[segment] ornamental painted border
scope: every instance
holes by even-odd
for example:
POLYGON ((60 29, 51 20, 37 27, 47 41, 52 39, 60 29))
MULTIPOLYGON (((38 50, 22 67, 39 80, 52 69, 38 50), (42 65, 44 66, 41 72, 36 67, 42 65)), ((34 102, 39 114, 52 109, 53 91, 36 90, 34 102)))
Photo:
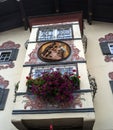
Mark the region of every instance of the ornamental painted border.
MULTIPOLYGON (((102 43, 109 42, 113 42, 113 33, 108 33, 110 34, 105 35, 105 37, 103 37, 99 38, 99 42, 102 43)), ((105 55, 105 60, 104 58, 105 62, 113 62, 113 55, 105 55)))
MULTIPOLYGON (((4 42, 0 47, 0 49, 4 50, 3 49, 5 50, 6 49, 16 49, 20 48, 20 44, 16 44, 12 41, 6 41, 8 42, 4 42)), ((5 63, 0 64, 0 71, 2 69, 13 68, 15 66, 13 61, 9 61, 11 62, 5 63)))
MULTIPOLYGON (((101 37, 101 38, 99 38, 99 41, 100 43, 105 43, 105 42, 113 42, 113 33, 106 34, 105 37, 101 37)), ((113 55, 105 55, 105 59, 104 60, 105 60, 105 62, 113 62, 113 55)), ((108 82, 110 82, 113 81, 113 72, 110 72, 108 73, 108 76, 110 78, 111 81, 108 82)), ((110 85, 111 85, 111 84, 110 85)), ((112 87, 112 86, 111 87, 112 87)))
POLYGON ((24 68, 26 66, 33 66, 38 65, 36 66, 40 65, 38 66, 42 65, 40 66, 45 65, 49 65, 50 64, 50 65, 55 64, 70 64, 80 62, 81 63, 85 63, 86 61, 84 58, 79 56, 80 51, 74 44, 73 46, 73 41, 66 41, 66 43, 70 46, 72 50, 72 54, 69 56, 71 57, 66 59, 66 60, 59 62, 51 63, 48 64, 48 62, 44 62, 40 60, 38 60, 37 52, 40 47, 42 44, 38 45, 40 44, 36 44, 35 48, 33 50, 29 55, 29 60, 25 62, 24 66, 23 64, 24 68))

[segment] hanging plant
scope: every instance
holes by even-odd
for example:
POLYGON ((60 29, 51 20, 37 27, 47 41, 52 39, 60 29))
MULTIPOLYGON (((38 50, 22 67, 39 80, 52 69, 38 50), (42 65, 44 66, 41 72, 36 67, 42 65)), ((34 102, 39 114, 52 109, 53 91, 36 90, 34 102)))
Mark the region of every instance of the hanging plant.
POLYGON ((58 71, 54 71, 52 72, 47 72, 41 73, 43 74, 39 77, 35 79, 34 79, 30 77, 26 77, 27 81, 26 84, 28 91, 29 91, 33 94, 34 94, 39 98, 46 102, 54 104, 59 103, 63 103, 70 102, 72 101, 74 97, 73 96, 73 92, 79 89, 80 89, 80 76, 76 76, 75 74, 66 74, 68 73, 62 74, 58 71))

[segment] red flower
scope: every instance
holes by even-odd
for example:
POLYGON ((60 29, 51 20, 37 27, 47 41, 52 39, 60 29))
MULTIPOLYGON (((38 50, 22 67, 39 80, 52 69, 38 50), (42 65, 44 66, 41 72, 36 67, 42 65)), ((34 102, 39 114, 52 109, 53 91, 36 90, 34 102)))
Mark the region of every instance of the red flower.
POLYGON ((80 76, 77 77, 80 78, 80 76))
POLYGON ((75 68, 73 71, 74 72, 76 72, 75 68))
POLYGON ((54 72, 46 72, 42 74, 43 75, 35 79, 33 79, 29 76, 26 77, 27 81, 26 84, 28 88, 32 93, 37 95, 37 96, 45 101, 49 102, 50 103, 54 103, 52 102, 59 103, 64 103, 71 102, 73 98, 73 91, 77 89, 78 89, 80 80, 79 81, 80 76, 77 76, 73 74, 70 76, 71 75, 67 73, 63 74, 61 72, 57 71, 52 71, 54 72))
POLYGON ((29 80, 31 79, 31 76, 26 76, 26 79, 29 80))

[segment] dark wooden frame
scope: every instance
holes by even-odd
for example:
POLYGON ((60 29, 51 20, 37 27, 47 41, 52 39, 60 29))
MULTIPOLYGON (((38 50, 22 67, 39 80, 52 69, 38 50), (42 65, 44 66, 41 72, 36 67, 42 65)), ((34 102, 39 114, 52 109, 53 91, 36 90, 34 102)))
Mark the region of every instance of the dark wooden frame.
MULTIPOLYGON (((23 2, 24 4, 23 0, 18 0, 21 14, 25 29, 27 29, 29 27, 28 22, 28 17, 31 15, 27 14, 26 15, 26 11, 24 7, 24 6, 23 2)), ((86 18, 89 24, 92 24, 92 6, 93 2, 92 1, 94 0, 87 0, 86 4, 87 6, 87 7, 86 11, 87 9, 86 14, 87 12, 86 16, 87 14, 86 18)), ((62 15, 62 13, 69 13, 70 15, 70 11, 68 12, 61 12, 60 9, 60 3, 59 5, 60 1, 58 0, 53 0, 54 8, 53 12, 50 14, 54 15, 52 14, 57 14, 62 15)), ((76 11, 76 7, 74 11, 74 12, 81 11, 83 11, 83 9, 77 9, 76 11)), ((37 17, 38 17, 42 16, 38 14, 38 13, 37 11, 37 17)), ((32 15, 35 16, 36 18, 36 15, 32 15)), ((38 4, 37 7, 38 9, 38 4)), ((33 8, 32 6, 31 8, 33 8)), ((48 15, 50 15, 49 13, 48 15)))
POLYGON ((28 22, 30 30, 31 30, 32 26, 35 25, 47 24, 51 24, 63 22, 66 22, 79 21, 80 29, 82 36, 83 34, 83 27, 84 29, 83 20, 83 12, 81 11, 77 12, 65 13, 50 15, 38 16, 32 16, 28 17, 28 22))

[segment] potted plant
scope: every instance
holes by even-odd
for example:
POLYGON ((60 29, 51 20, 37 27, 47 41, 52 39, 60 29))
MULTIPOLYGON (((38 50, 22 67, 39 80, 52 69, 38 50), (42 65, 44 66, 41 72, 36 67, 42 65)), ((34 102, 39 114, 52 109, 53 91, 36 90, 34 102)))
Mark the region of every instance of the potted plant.
POLYGON ((44 101, 52 104, 63 103, 67 103, 72 101, 73 99, 73 95, 74 91, 78 90, 79 88, 80 90, 80 79, 79 79, 80 77, 76 75, 71 73, 72 74, 65 73, 63 74, 59 71, 54 71, 50 72, 46 72, 42 73, 43 74, 39 77, 35 79, 31 78, 30 76, 26 77, 27 81, 26 84, 28 91, 29 91, 33 94, 34 94, 39 98, 44 101))

